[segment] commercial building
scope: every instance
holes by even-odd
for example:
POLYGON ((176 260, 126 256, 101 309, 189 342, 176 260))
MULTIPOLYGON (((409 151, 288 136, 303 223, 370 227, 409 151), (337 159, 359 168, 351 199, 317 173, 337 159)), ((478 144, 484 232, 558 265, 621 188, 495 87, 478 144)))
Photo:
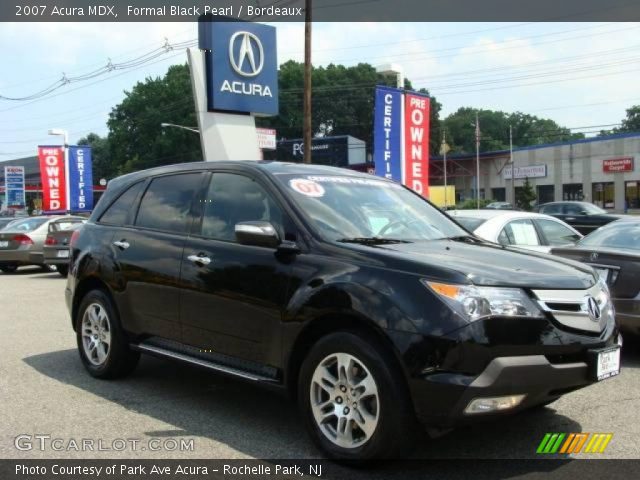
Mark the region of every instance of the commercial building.
MULTIPOLYGON (((514 191, 519 191, 527 177, 537 194, 537 203, 565 200, 586 200, 613 212, 622 212, 626 209, 640 209, 640 169, 637 164, 640 159, 640 133, 629 133, 551 144, 514 148, 513 161, 515 168, 515 186, 511 177, 510 154, 509 150, 480 153, 480 198, 514 202, 514 191)), ((476 181, 476 156, 472 154, 447 156, 447 183, 456 187, 456 202, 475 197, 476 181)), ((431 158, 431 185, 444 185, 444 163, 442 157, 431 158)))

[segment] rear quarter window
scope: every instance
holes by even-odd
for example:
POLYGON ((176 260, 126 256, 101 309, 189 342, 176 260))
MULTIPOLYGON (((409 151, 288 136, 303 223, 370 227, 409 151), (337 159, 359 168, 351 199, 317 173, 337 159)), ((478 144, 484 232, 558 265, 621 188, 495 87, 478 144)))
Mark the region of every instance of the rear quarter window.
POLYGON ((129 213, 135 205, 134 205, 142 188, 144 182, 141 181, 133 185, 126 190, 113 202, 101 216, 99 220, 100 223, 115 225, 122 225, 127 221, 129 213))

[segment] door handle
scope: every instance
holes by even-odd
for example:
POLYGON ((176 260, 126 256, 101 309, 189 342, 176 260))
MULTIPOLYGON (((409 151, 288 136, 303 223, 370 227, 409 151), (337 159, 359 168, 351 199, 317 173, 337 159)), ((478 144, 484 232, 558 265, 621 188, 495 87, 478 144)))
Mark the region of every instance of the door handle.
POLYGON ((209 257, 205 256, 193 255, 188 255, 187 259, 192 262, 201 265, 207 265, 211 263, 211 259, 209 257))
POLYGON ((124 240, 120 240, 122 241, 114 241, 113 244, 115 246, 121 249, 121 250, 125 250, 129 248, 130 246, 130 244, 124 240))

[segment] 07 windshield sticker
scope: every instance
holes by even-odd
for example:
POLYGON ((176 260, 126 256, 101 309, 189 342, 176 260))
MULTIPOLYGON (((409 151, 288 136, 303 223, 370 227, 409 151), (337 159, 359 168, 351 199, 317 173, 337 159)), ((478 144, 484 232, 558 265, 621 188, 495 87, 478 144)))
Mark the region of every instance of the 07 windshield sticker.
POLYGON ((310 197, 317 197, 315 198, 323 197, 325 193, 325 189, 320 184, 315 181, 307 179, 301 178, 295 178, 290 180, 289 181, 289 186, 295 191, 303 195, 310 197))

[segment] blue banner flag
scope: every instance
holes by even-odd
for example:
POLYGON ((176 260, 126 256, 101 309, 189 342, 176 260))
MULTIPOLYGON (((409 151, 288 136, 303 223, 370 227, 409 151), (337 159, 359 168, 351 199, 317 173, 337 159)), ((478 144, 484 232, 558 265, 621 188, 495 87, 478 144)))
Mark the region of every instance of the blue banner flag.
POLYGON ((69 166, 70 210, 73 212, 80 212, 91 211, 93 208, 93 189, 92 166, 92 153, 90 147, 80 146, 69 146, 69 166))
POLYGON ((376 86, 374 128, 374 153, 375 175, 401 182, 402 178, 401 162, 402 146, 402 109, 403 95, 401 90, 395 88, 376 86))

